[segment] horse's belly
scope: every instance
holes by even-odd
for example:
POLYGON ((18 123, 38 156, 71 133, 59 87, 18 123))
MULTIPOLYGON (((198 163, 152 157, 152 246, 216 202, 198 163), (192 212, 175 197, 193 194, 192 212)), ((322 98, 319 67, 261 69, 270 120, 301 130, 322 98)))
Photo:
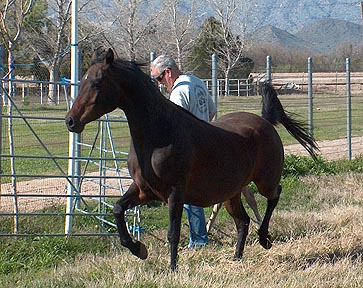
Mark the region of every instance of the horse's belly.
POLYGON ((185 202, 193 205, 206 207, 214 204, 222 202, 241 192, 243 187, 247 185, 252 180, 249 178, 251 169, 253 168, 246 164, 243 168, 234 166, 232 167, 227 165, 224 167, 215 167, 212 169, 209 167, 200 168, 197 172, 190 177, 187 183, 185 198, 185 202))

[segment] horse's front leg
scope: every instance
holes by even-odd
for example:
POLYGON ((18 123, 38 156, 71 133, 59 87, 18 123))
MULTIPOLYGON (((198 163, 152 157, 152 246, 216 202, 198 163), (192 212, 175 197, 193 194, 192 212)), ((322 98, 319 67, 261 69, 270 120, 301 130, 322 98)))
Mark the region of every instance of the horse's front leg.
POLYGON ((170 246, 170 266, 173 271, 177 270, 176 269, 177 263, 177 251, 180 238, 181 223, 181 219, 183 210, 183 201, 184 185, 179 184, 173 187, 168 199, 169 213, 168 241, 170 246))
POLYGON ((113 213, 115 218, 118 231, 122 246, 128 248, 133 254, 141 259, 147 259, 148 253, 145 245, 139 241, 135 240, 131 238, 127 229, 125 220, 124 216, 126 211, 140 204, 141 204, 141 192, 138 186, 133 182, 130 186, 128 190, 125 194, 114 206, 113 213))

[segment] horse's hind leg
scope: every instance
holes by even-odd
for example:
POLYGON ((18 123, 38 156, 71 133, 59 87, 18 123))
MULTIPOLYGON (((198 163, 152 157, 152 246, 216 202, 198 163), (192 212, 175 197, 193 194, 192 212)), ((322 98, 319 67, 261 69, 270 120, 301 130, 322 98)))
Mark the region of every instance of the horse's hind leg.
POLYGON ((279 199, 281 192, 281 185, 278 185, 277 190, 277 195, 276 197, 272 199, 268 199, 265 215, 259 230, 258 231, 259 239, 259 243, 266 249, 270 249, 272 246, 272 241, 268 231, 269 227, 269 223, 273 212, 279 200, 279 199))
POLYGON ((122 246, 128 248, 133 254, 141 259, 146 259, 148 255, 147 250, 144 244, 138 241, 131 238, 127 229, 126 224, 124 217, 127 210, 132 208, 137 205, 141 204, 140 197, 140 190, 138 186, 133 182, 125 194, 114 206, 113 213, 115 218, 118 231, 122 246))
POLYGON ((237 230, 238 235, 235 252, 234 259, 237 260, 242 258, 248 232, 250 222, 250 218, 247 213, 243 206, 241 199, 241 195, 239 194, 231 199, 224 202, 225 207, 234 220, 237 230))

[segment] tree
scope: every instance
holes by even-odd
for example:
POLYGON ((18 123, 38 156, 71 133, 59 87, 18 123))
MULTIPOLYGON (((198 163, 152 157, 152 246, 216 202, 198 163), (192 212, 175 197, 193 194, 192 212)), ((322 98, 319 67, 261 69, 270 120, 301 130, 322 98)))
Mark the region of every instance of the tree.
MULTIPOLYGON (((8 59, 9 79, 12 79, 12 70, 14 69, 13 50, 15 45, 19 40, 23 26, 24 18, 30 13, 33 2, 30 0, 7 0, 0 2, 2 5, 0 11, 0 24, 1 36, 8 53, 8 59)), ((13 125, 12 118, 12 101, 9 101, 8 106, 8 115, 9 151, 10 155, 14 155, 14 145, 12 129, 13 125)), ((18 214, 17 187, 16 177, 12 177, 11 183, 14 195, 14 214, 18 214)), ((12 175, 16 175, 15 162, 14 156, 10 158, 12 175)), ((18 217, 14 217, 14 232, 17 233, 18 229, 18 217)), ((12 84, 8 85, 8 96, 13 97, 12 84)), ((2 105, 0 105, 1 111, 2 109, 2 105)))
POLYGON ((27 19, 25 27, 25 40, 28 46, 39 60, 47 69, 49 73, 49 77, 48 104, 55 104, 55 101, 57 93, 55 82, 59 81, 59 73, 63 58, 69 51, 69 26, 72 0, 53 0, 55 1, 38 0, 35 4, 32 12, 27 19))
POLYGON ((241 76, 237 78, 247 77, 253 66, 253 60, 246 58, 246 54, 249 45, 247 40, 246 33, 248 14, 249 8, 252 3, 243 1, 229 0, 208 0, 214 12, 215 17, 209 18, 203 25, 200 34, 198 38, 197 47, 195 47, 193 52, 194 56, 193 60, 203 59, 202 66, 197 67, 202 73, 204 77, 207 67, 210 72, 210 60, 213 53, 218 54, 218 63, 219 71, 222 71, 226 83, 225 90, 225 95, 229 95, 228 84, 231 75, 241 76))
POLYGON ((93 12, 93 18, 86 21, 94 28, 98 35, 102 35, 102 40, 98 42, 98 46, 110 46, 114 48, 114 50, 130 60, 137 60, 135 59, 146 52, 143 51, 149 51, 148 38, 153 36, 156 31, 156 21, 159 9, 160 3, 153 0, 114 0, 108 2, 107 6, 104 7, 93 12))
MULTIPOLYGON (((0 16, 0 28, 2 41, 8 54, 8 67, 10 78, 12 78, 12 72, 15 66, 14 65, 13 51, 16 45, 20 38, 22 31, 25 18, 30 12, 33 4, 33 0, 7 0, 1 1, 0 16)), ((9 95, 12 95, 11 87, 10 86, 9 95)))
POLYGON ((157 37, 162 44, 159 52, 169 54, 174 57, 180 69, 184 71, 184 61, 188 58, 195 39, 196 33, 197 21, 203 16, 197 11, 202 11, 205 9, 199 9, 198 4, 199 2, 192 0, 189 5, 184 5, 183 0, 164 0, 162 12, 159 18, 161 20, 157 22, 162 25, 157 25, 164 28, 157 29, 157 37))
POLYGON ((222 30, 221 23, 213 17, 209 17, 203 24, 200 30, 200 32, 192 51, 191 56, 191 61, 189 61, 189 69, 195 71, 193 72, 202 78, 209 78, 211 73, 211 60, 212 54, 216 51, 218 51, 220 46, 222 46, 222 30))
MULTIPOLYGON (((196 74, 203 78, 207 78, 210 77, 211 65, 211 58, 213 53, 217 53, 219 68, 218 77, 227 77, 225 76, 236 78, 247 78, 253 69, 253 60, 245 56, 244 51, 239 50, 239 47, 243 45, 240 41, 242 41, 238 36, 234 36, 230 31, 225 37, 225 32, 221 23, 215 17, 209 17, 204 23, 202 27, 198 38, 193 48, 193 60, 191 63, 196 74), (228 43, 232 43, 231 37, 236 39, 232 40, 236 43, 227 49, 225 47, 231 44, 226 44, 226 38, 228 43), (231 65, 231 58, 235 61, 231 65)), ((226 93, 228 93, 228 87, 226 87, 226 93)))
POLYGON ((233 68, 243 65, 243 61, 240 60, 245 56, 248 47, 248 43, 246 35, 248 16, 254 1, 222 0, 209 0, 212 7, 217 15, 217 19, 221 24, 223 45, 219 46, 215 52, 218 54, 220 61, 218 62, 220 67, 224 73, 226 86, 225 87, 225 95, 229 95, 228 84, 233 68), (239 33, 236 36, 233 32, 233 30, 239 33))

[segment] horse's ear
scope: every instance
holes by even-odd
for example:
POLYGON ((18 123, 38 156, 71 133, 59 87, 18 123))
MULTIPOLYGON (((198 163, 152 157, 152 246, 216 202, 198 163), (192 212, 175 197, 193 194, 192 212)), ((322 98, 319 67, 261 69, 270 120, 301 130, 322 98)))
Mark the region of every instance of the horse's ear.
POLYGON ((106 59, 105 57, 106 64, 112 64, 114 60, 114 53, 112 49, 110 47, 108 51, 107 50, 106 59))
POLYGON ((92 64, 102 61, 102 58, 104 58, 105 50, 101 45, 100 47, 96 48, 93 53, 91 58, 92 62, 92 64))

